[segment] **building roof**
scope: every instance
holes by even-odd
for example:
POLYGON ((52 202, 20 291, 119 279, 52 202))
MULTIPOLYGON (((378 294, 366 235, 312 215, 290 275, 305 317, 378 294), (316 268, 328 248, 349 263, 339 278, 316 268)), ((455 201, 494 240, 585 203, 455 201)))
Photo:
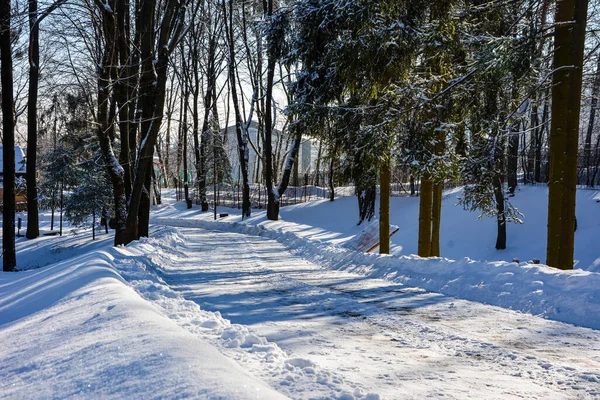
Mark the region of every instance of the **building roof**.
MULTIPOLYGON (((26 166, 24 161, 25 155, 23 149, 19 146, 15 146, 15 154, 16 174, 25 174, 26 170, 26 166)), ((3 173, 3 146, 0 145, 0 173, 3 173)))

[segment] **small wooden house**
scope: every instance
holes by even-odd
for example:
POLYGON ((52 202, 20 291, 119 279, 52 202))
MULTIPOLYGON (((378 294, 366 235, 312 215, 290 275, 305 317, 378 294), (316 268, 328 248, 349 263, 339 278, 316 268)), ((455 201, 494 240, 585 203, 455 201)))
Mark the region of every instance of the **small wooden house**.
MULTIPOLYGON (((16 179, 24 179, 26 171, 25 156, 23 149, 19 146, 15 146, 15 159, 16 175, 16 179)), ((24 211, 26 208, 26 199, 24 191, 18 191, 16 197, 16 207, 17 211, 24 211)), ((3 183, 4 179, 3 166, 3 155, 2 151, 4 147, 0 146, 0 202, 2 202, 3 196, 3 183)))

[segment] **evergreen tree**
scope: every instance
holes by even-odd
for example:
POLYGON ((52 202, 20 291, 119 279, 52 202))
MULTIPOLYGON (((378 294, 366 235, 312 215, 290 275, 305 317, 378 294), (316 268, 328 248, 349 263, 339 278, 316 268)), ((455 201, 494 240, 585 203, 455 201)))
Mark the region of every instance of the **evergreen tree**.
POLYGON ((72 225, 82 227, 90 226, 90 216, 92 220, 93 235, 95 236, 95 229, 96 217, 100 215, 102 219, 107 220, 111 217, 110 211, 113 207, 113 195, 111 182, 105 167, 102 163, 101 155, 95 154, 93 158, 84 161, 78 164, 74 172, 77 176, 78 184, 73 186, 65 205, 65 215, 72 225))
MULTIPOLYGON (((469 56, 475 72, 471 81, 466 89, 473 100, 470 106, 468 127, 471 139, 470 154, 464 159, 461 174, 467 185, 459 202, 468 210, 481 210, 483 215, 495 216, 497 223, 497 231, 496 249, 505 249, 507 239, 506 222, 521 222, 519 212, 505 199, 507 194, 504 185, 507 168, 507 142, 512 141, 509 150, 517 151, 518 134, 514 128, 519 126, 519 116, 524 115, 518 102, 521 96, 520 87, 527 87, 530 71, 530 50, 535 38, 527 33, 527 25, 519 8, 513 5, 505 4, 493 8, 487 7, 485 1, 473 2, 469 12, 473 15, 467 27, 469 34, 473 36, 469 48, 469 56)), ((516 174, 516 156, 513 152, 512 159, 513 174, 516 174)), ((517 185, 513 178, 511 190, 517 185)))
MULTIPOLYGON (((341 148, 348 155, 347 160, 359 160, 352 163, 352 174, 355 179, 359 201, 360 221, 370 215, 374 203, 373 188, 377 178, 377 171, 390 168, 391 153, 400 117, 397 112, 405 98, 405 82, 413 63, 419 35, 417 28, 422 25, 427 7, 423 1, 385 2, 325 0, 302 0, 295 3, 295 20, 297 31, 293 53, 294 58, 301 62, 302 68, 292 86, 295 100, 289 109, 298 116, 297 124, 307 129, 323 131, 323 123, 328 120, 337 125, 336 132, 347 132, 338 138, 341 148)), ((381 221, 380 237, 386 239, 389 234, 389 221, 381 221)), ((388 218, 389 212, 384 212, 380 215, 388 218)), ((389 176, 384 170, 379 176, 389 176)))
POLYGON ((64 207, 64 200, 65 192, 79 185, 83 177, 80 170, 76 167, 78 156, 78 150, 67 144, 61 142, 51 151, 45 154, 42 158, 41 168, 43 172, 43 178, 40 191, 47 205, 49 203, 53 210, 58 205, 60 209, 60 233, 62 236, 62 214, 64 207))

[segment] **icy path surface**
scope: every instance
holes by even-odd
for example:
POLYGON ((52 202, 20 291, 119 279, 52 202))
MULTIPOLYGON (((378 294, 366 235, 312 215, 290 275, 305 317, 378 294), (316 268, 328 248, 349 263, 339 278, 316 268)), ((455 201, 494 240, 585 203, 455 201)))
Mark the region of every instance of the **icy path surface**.
MULTIPOLYGON (((353 384, 363 393, 377 393, 383 398, 420 398, 434 397, 486 399, 527 398, 600 398, 600 332, 589 329, 576 327, 500 308, 457 299, 347 272, 327 270, 293 255, 282 245, 274 240, 235 233, 178 228, 187 240, 181 257, 174 256, 171 264, 158 266, 156 271, 170 287, 205 310, 218 311, 231 322, 249 326, 257 335, 265 337, 287 352, 307 360, 353 384)), ((275 387, 295 382, 277 381, 251 359, 238 359, 242 366, 275 387)))

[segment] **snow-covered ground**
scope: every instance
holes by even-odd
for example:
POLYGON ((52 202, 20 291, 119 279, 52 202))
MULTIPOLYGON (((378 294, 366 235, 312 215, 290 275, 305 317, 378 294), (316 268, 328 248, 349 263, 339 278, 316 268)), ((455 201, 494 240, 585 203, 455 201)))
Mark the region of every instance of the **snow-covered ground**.
POLYGON ((583 190, 578 192, 578 221, 576 259, 580 260, 575 270, 565 271, 528 263, 533 258, 544 260, 546 237, 546 205, 547 189, 535 187, 523 187, 511 201, 524 212, 524 224, 508 226, 508 249, 500 251, 495 250, 496 221, 490 219, 478 220, 477 214, 464 211, 456 204, 459 191, 446 191, 442 207, 441 248, 442 258, 424 259, 416 256, 418 224, 418 198, 392 198, 391 222, 401 228, 392 238, 392 256, 359 253, 346 248, 345 244, 362 230, 356 226, 357 207, 356 198, 346 197, 330 202, 325 200, 282 208, 280 221, 267 221, 264 211, 255 211, 251 217, 242 221, 237 210, 222 210, 230 215, 215 222, 212 213, 202 213, 196 208, 187 211, 183 203, 170 203, 158 207, 152 218, 155 223, 186 227, 199 227, 259 235, 278 240, 298 255, 319 265, 334 269, 355 272, 374 278, 383 278, 398 283, 468 300, 476 301, 530 313, 559 321, 600 329, 600 272, 596 271, 600 265, 600 204, 593 201, 594 191, 583 190), (518 254, 521 262, 511 262, 518 254))
POLYGON ((406 255, 416 250, 414 198, 393 199, 392 222, 401 228, 393 239, 395 256, 363 255, 342 246, 356 233, 356 199, 342 198, 333 203, 317 202, 282 208, 282 221, 268 222, 260 210, 244 222, 230 210, 231 216, 212 222, 212 214, 184 208, 184 204, 166 204, 155 208, 151 238, 121 248, 111 248, 112 236, 103 234, 93 243, 88 231, 18 242, 20 268, 39 268, 0 276, 0 398, 315 398, 368 399, 445 397, 450 398, 600 398, 600 332, 585 327, 600 328, 599 272, 600 250, 595 244, 600 234, 600 221, 594 192, 579 192, 577 239, 596 247, 576 247, 579 270, 563 272, 541 266, 496 261, 543 257, 545 223, 542 211, 543 189, 525 187, 513 200, 525 214, 525 225, 509 227, 509 248, 505 253, 493 251, 494 224, 454 207, 456 193, 446 193, 442 231, 442 254, 459 259, 426 260, 406 255), (474 261, 463 256, 493 261, 474 261))

